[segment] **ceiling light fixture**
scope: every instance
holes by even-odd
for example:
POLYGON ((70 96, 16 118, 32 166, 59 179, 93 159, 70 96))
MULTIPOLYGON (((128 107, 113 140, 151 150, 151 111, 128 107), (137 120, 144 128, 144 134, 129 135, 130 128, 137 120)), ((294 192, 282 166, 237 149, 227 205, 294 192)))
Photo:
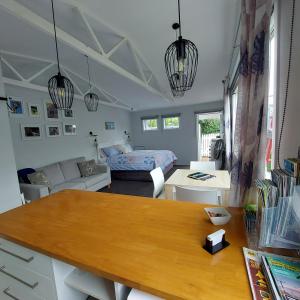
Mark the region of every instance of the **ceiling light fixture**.
POLYGON ((54 31, 55 36, 56 54, 58 69, 58 73, 50 78, 48 82, 48 88, 49 94, 54 105, 57 109, 66 110, 71 109, 73 103, 74 95, 74 89, 73 85, 69 79, 61 74, 60 69, 57 41, 56 26, 55 20, 53 0, 51 0, 52 8, 52 12, 54 31))
POLYGON ((182 38, 181 29, 181 21, 180 4, 180 0, 178 0, 178 13, 179 23, 175 23, 171 26, 175 31, 179 30, 179 34, 178 39, 169 46, 165 54, 165 67, 169 82, 172 92, 175 97, 182 97, 185 91, 190 90, 194 82, 195 76, 197 71, 198 61, 198 52, 197 48, 194 43, 189 40, 182 38))
POLYGON ((88 111, 92 112, 93 111, 97 111, 99 102, 99 98, 97 94, 91 92, 92 90, 91 82, 90 77, 89 59, 90 58, 86 55, 85 54, 87 61, 87 65, 89 84, 89 89, 88 93, 84 96, 85 105, 86 105, 88 111))

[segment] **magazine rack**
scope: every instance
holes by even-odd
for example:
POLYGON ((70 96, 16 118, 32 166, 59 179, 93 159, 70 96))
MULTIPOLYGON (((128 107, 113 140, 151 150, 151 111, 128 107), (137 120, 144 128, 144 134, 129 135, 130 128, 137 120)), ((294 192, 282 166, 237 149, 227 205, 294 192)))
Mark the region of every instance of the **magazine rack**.
MULTIPOLYGON (((291 195, 286 197, 280 197, 279 196, 274 206, 259 205, 262 203, 258 203, 257 218, 257 231, 259 234, 258 247, 261 248, 265 247, 295 249, 300 249, 300 186, 295 186, 291 195)), ((262 201, 260 196, 258 201, 262 201)))

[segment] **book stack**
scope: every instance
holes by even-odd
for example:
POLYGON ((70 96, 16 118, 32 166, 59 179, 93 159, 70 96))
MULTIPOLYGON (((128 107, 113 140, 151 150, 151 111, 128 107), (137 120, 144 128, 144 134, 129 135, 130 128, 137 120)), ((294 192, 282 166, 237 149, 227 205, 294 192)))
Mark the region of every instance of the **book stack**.
POLYGON ((300 300, 300 260, 295 258, 276 255, 264 252, 252 250, 244 247, 243 250, 248 275, 253 296, 253 299, 258 300, 264 300, 268 299, 279 300, 300 300))
POLYGON ((272 181, 278 189, 278 197, 287 197, 292 195, 294 187, 297 183, 297 181, 296 177, 291 176, 287 171, 279 169, 275 169, 271 171, 271 175, 272 181))
POLYGON ((296 261, 291 258, 276 257, 268 255, 262 255, 262 268, 263 272, 268 284, 271 293, 274 300, 279 300, 300 299, 300 261, 296 261))
POLYGON ((296 178, 297 184, 300 184, 300 159, 296 158, 289 158, 284 160, 284 168, 287 173, 295 178, 296 178))

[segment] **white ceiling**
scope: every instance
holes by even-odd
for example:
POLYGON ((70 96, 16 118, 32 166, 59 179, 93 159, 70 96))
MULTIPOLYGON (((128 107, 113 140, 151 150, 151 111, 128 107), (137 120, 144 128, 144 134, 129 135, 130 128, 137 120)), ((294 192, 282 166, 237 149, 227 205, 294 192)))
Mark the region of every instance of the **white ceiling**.
MULTIPOLYGON (((171 27, 172 23, 177 22, 177 0, 122 0, 86 0, 78 2, 106 53, 126 36, 127 40, 111 55, 110 60, 138 78, 137 81, 125 76, 91 58, 92 76, 96 86, 108 93, 130 108, 137 110, 175 105, 181 105, 220 100, 222 96, 222 81, 227 71, 230 59, 237 20, 239 0, 182 0, 182 31, 184 37, 193 41, 197 46, 199 53, 199 62, 197 75, 192 90, 186 93, 184 97, 173 99, 164 70, 164 54, 167 47, 175 39, 175 34, 171 27), (133 53, 138 56, 138 60, 145 76, 140 73, 133 57, 133 53), (148 79, 152 71, 154 79, 149 82, 150 88, 145 84, 143 76, 148 79)), ((55 57, 53 37, 26 21, 21 16, 17 17, 12 12, 2 8, 0 2, 0 49, 47 60, 54 61, 55 57)), ((59 28, 70 34, 93 50, 98 51, 97 45, 84 24, 84 20, 77 10, 67 5, 70 0, 55 0, 57 24, 59 28)), ((86 80, 86 62, 83 53, 60 40, 59 45, 61 61, 64 66, 86 80)), ((16 0, 20 3, 45 19, 51 22, 50 0, 16 0)), ((19 63, 25 74, 31 74, 31 70, 27 70, 29 63, 19 63)))

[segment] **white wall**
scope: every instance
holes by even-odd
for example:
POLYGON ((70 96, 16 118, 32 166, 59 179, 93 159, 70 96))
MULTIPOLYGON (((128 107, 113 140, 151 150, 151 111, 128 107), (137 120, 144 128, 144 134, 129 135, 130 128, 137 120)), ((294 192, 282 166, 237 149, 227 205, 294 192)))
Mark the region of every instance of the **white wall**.
POLYGON ((217 102, 212 102, 195 105, 184 106, 154 110, 141 111, 132 113, 131 119, 132 137, 132 144, 135 146, 145 146, 146 149, 165 149, 174 151, 178 159, 177 164, 182 165, 188 165, 191 160, 197 160, 197 151, 196 118, 195 112, 210 112, 223 110, 223 101, 219 101, 217 102), (161 123, 159 131, 145 132, 142 129, 141 117, 146 116, 166 114, 170 114, 173 113, 181 113, 180 122, 180 129, 162 130, 161 123))
MULTIPOLYGON (((0 213, 16 207, 21 204, 20 196, 20 192, 17 177, 16 166, 13 147, 10 128, 8 113, 6 105, 6 102, 0 101, 0 138, 1 136, 0 145, 0 207, 0 213)), ((4 86, 2 80, 1 65, 0 68, 0 96, 5 96, 5 91, 4 86)))
POLYGON ((130 112, 118 108, 106 106, 100 104, 97 112, 88 112, 83 101, 78 100, 74 100, 73 108, 75 115, 74 121, 77 126, 77 136, 46 137, 45 124, 59 124, 62 126, 63 122, 69 122, 61 116, 59 122, 47 121, 45 117, 44 103, 50 99, 47 93, 6 85, 6 91, 8 96, 20 97, 25 103, 25 113, 24 117, 11 116, 10 120, 12 135, 17 167, 19 169, 27 167, 39 167, 54 162, 79 156, 84 156, 88 158, 96 158, 96 151, 93 142, 94 138, 89 137, 89 131, 98 134, 99 147, 103 146, 120 143, 125 141, 124 129, 130 131, 130 112), (43 136, 42 140, 23 140, 21 134, 20 124, 41 124, 43 136), (41 104, 42 112, 42 116, 38 118, 29 117, 27 102, 41 104), (116 130, 105 130, 104 125, 105 121, 115 121, 116 125, 116 130))
MULTIPOLYGON (((300 83, 299 79, 300 77, 300 61, 299 57, 300 49, 300 5, 299 1, 296 1, 296 8, 294 30, 294 41, 293 58, 291 66, 291 72, 288 105, 281 147, 280 159, 291 157, 297 157, 298 146, 300 146, 300 135, 299 131, 300 123, 300 83)), ((278 69, 279 73, 278 80, 279 108, 278 106, 279 113, 276 118, 277 128, 277 136, 279 133, 279 126, 281 120, 284 98, 287 71, 290 31, 290 18, 291 14, 292 0, 279 0, 279 42, 278 56, 279 60, 278 69)))

